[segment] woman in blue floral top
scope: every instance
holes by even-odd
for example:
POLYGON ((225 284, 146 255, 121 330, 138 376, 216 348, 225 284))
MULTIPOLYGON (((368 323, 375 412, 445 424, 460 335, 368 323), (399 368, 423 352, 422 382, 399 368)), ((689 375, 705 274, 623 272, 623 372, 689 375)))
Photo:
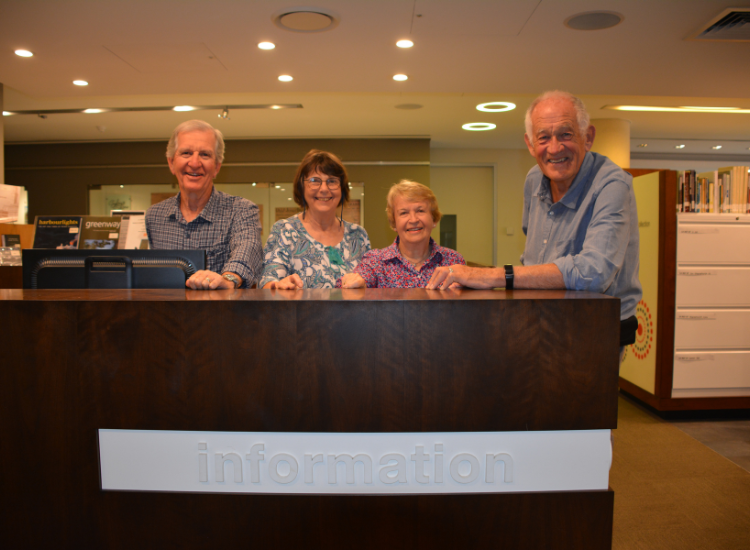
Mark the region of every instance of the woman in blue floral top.
POLYGON ((303 159, 296 173, 294 183, 294 201, 303 208, 303 212, 275 223, 264 248, 264 264, 262 276, 257 288, 274 289, 333 288, 337 279, 354 270, 371 246, 365 229, 336 216, 336 210, 349 199, 348 176, 342 163, 334 154, 313 149, 303 159))
MULTIPOLYGON (((465 264, 464 258, 456 251, 437 245, 430 236, 431 231, 436 227, 441 217, 436 197, 428 187, 416 182, 405 180, 392 186, 387 196, 387 214, 391 228, 395 230, 398 236, 393 244, 385 248, 368 252, 353 273, 344 276, 336 283, 339 288, 421 288, 426 286, 437 267, 465 264)), ((461 287, 456 282, 450 287, 461 287)))

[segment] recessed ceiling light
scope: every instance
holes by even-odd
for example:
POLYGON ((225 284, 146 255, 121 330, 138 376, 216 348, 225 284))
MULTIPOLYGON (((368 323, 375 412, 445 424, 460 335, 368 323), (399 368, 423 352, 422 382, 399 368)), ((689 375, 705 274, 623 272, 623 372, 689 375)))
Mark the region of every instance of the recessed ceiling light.
POLYGON ((32 57, 34 54, 30 51, 23 49, 18 49, 14 51, 16 55, 22 57, 32 57))
POLYGON ((275 44, 271 42, 262 42, 258 44, 258 48, 259 48, 263 50, 272 50, 275 48, 275 44))
POLYGON ((651 106, 629 105, 604 105, 603 109, 626 111, 653 112, 683 112, 706 113, 750 113, 750 109, 745 109, 734 107, 716 107, 694 106, 676 106, 672 107, 666 106, 651 106))
POLYGON ((293 77, 289 75, 280 75, 278 78, 279 81, 284 82, 289 82, 293 81, 293 77))
POLYGON ((89 83, 87 81, 83 80, 74 80, 73 83, 74 85, 79 86, 88 86, 89 83))
POLYGON ((712 147, 712 149, 717 150, 721 149, 722 147, 722 145, 716 145, 712 147))
POLYGON ((283 29, 295 32, 306 33, 312 33, 328 31, 334 28, 338 25, 340 18, 331 11, 318 8, 287 8, 273 14, 271 18, 274 24, 283 29))
POLYGON ((195 110, 195 107, 187 105, 183 105, 181 106, 177 106, 173 107, 174 112, 175 111, 182 112, 195 110))
POLYGON ((462 125, 462 129, 470 131, 483 131, 492 130, 496 128, 496 124, 479 122, 477 123, 469 123, 462 125))
POLYGON ((397 74, 393 76, 393 80, 398 81, 404 81, 408 80, 408 76, 404 74, 397 74))
POLYGON ((680 144, 675 146, 676 149, 681 149, 685 148, 685 145, 684 144, 680 144))
POLYGON ((87 114, 93 114, 105 112, 105 110, 104 109, 90 108, 89 109, 85 109, 83 112, 87 114))
POLYGON ((396 45, 400 48, 409 48, 413 47, 414 43, 410 40, 406 39, 402 39, 402 40, 397 41, 396 45))
POLYGON ((269 108, 276 110, 283 108, 279 105, 273 105, 269 108))
POLYGON ((574 30, 582 30, 586 31, 597 30, 601 30, 613 27, 619 24, 624 18, 621 14, 605 11, 595 11, 591 12, 586 12, 574 15, 565 20, 564 25, 574 30))
POLYGON ((640 148, 644 148, 648 146, 648 144, 644 143, 642 143, 637 146, 640 148))
POLYGON ((10 116, 14 114, 14 113, 7 111, 3 111, 3 116, 10 116))
POLYGON ((279 189, 282 187, 279 185, 275 185, 276 190, 277 189, 279 189))
POLYGON ((253 187, 257 186, 257 184, 258 183, 254 182, 252 184, 253 187))
POLYGON ((484 103, 476 106, 476 110, 487 112, 503 112, 512 110, 516 108, 516 106, 514 103, 506 102, 490 102, 488 103, 484 103))

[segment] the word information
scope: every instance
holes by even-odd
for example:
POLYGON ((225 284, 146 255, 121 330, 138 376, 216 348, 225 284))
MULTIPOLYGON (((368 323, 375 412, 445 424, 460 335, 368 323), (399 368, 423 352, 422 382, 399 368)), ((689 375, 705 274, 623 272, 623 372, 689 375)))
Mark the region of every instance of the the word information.
POLYGON ((477 433, 402 433, 376 434, 197 432, 121 430, 103 430, 99 431, 101 478, 103 490, 313 494, 399 494, 607 490, 611 456, 610 430, 477 433))

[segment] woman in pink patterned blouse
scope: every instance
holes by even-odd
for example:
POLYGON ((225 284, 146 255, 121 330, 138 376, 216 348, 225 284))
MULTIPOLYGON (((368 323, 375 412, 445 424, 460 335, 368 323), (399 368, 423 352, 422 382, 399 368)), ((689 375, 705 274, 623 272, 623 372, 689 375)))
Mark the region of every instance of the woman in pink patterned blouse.
POLYGON ((425 287, 436 267, 458 264, 466 264, 464 258, 455 251, 437 245, 430 236, 431 231, 436 227, 441 217, 436 198, 429 188, 417 182, 404 180, 392 186, 388 194, 386 211, 391 227, 398 235, 394 243, 388 247, 367 252, 353 273, 349 273, 338 280, 336 286, 340 288, 414 288, 425 287))

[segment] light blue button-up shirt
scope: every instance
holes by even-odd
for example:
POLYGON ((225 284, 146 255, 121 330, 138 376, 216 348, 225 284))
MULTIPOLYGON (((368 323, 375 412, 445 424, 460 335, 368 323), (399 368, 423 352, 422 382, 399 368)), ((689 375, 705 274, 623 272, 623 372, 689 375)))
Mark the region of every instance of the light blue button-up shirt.
POLYGON ((636 307, 642 296, 642 289, 639 279, 639 233, 637 211, 631 176, 605 157, 596 153, 588 152, 576 177, 565 195, 556 203, 552 202, 549 180, 537 165, 528 172, 524 189, 523 231, 527 236, 525 249, 521 259, 523 265, 555 264, 561 270, 566 288, 573 290, 586 290, 621 298, 621 320, 634 315, 636 307))

